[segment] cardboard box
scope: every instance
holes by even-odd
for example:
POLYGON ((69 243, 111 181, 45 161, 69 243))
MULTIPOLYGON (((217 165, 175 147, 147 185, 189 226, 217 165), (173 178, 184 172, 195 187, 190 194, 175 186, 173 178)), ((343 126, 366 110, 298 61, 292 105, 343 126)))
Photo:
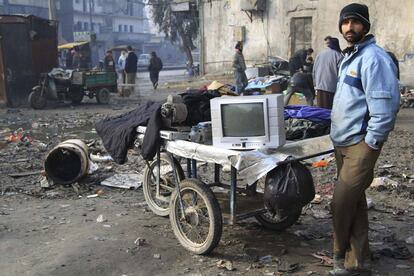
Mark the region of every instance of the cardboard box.
POLYGON ((267 86, 265 90, 265 94, 273 94, 282 93, 281 89, 281 85, 277 83, 274 83, 269 86, 267 86))

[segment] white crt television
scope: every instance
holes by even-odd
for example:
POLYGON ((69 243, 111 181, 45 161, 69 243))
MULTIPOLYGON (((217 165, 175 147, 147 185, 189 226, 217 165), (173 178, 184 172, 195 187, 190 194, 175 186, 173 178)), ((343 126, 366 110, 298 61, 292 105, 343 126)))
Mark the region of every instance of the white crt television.
POLYGON ((250 96, 226 96, 210 99, 213 145, 220 148, 240 150, 249 150, 261 148, 276 148, 284 145, 286 140, 284 120, 284 112, 283 95, 279 94, 268 94, 270 95, 250 96))

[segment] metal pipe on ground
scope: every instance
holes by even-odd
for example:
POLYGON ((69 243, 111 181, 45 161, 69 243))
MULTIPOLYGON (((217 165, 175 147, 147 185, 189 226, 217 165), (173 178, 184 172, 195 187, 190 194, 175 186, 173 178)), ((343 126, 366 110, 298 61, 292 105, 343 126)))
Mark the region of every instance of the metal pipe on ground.
POLYGON ((87 174, 89 168, 88 147, 84 142, 78 139, 70 139, 59 144, 50 151, 46 157, 44 165, 47 177, 57 184, 68 184, 73 183, 87 174))

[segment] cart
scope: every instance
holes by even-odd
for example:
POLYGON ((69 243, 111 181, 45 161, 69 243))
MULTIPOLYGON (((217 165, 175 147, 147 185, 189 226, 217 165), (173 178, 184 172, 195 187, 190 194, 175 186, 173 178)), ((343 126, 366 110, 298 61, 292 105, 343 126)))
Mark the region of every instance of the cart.
MULTIPOLYGON (((217 246, 220 240, 224 221, 233 226, 238 221, 254 216, 264 227, 278 231, 282 230, 294 224, 301 214, 301 210, 295 211, 282 218, 276 216, 264 207, 262 194, 256 192, 257 181, 281 164, 294 163, 309 159, 314 162, 333 152, 333 148, 329 136, 323 136, 290 143, 280 148, 264 152, 257 150, 243 152, 231 150, 220 149, 214 146, 204 145, 184 140, 172 140, 164 139, 155 160, 148 162, 144 173, 143 190, 145 199, 149 207, 158 216, 169 216, 172 228, 177 239, 184 248, 196 254, 208 254, 217 246), (197 165, 200 161, 214 164, 214 180, 210 183, 203 183, 197 176, 197 165), (228 195, 221 193, 214 193, 216 187, 229 190, 228 208, 219 204, 219 200, 228 195), (220 178, 220 173, 224 168, 231 172, 230 183, 221 183, 220 178), (240 187, 237 182, 241 177, 249 185, 246 187, 240 187), (240 196, 249 199, 247 204, 238 204, 240 196), (186 160, 186 178, 182 165, 183 161, 178 159, 186 160)), ((138 127, 138 143, 142 140, 145 127, 138 127)), ((169 137, 168 133, 161 131, 161 137, 169 137)))
POLYGON ((99 104, 109 104, 110 93, 117 93, 117 76, 116 72, 90 71, 80 71, 64 70, 59 68, 55 68, 51 72, 42 74, 39 85, 33 87, 28 99, 31 107, 35 109, 42 109, 47 105, 47 100, 70 101, 75 105, 80 104, 85 96, 87 96, 92 99, 94 96, 99 104))

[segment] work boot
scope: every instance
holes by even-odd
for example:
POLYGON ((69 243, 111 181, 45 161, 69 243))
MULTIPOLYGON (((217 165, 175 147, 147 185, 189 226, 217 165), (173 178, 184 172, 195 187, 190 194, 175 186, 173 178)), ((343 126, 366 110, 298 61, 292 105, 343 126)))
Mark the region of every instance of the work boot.
POLYGON ((333 270, 329 271, 329 274, 327 275, 334 276, 349 276, 353 275, 350 271, 346 269, 344 265, 345 259, 343 258, 337 258, 335 257, 333 261, 334 265, 333 270))

